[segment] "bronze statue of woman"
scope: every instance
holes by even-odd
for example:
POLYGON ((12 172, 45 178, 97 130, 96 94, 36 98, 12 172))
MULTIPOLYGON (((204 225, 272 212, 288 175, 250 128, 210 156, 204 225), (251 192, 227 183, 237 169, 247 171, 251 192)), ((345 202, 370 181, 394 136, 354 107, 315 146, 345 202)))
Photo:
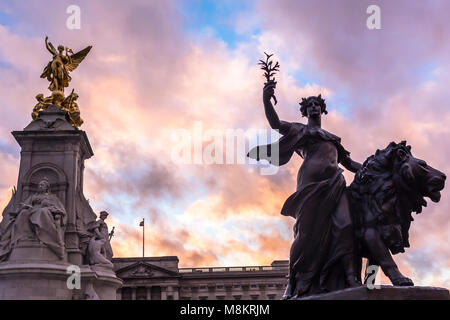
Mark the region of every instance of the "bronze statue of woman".
POLYGON ((285 165, 295 152, 304 159, 297 176, 297 190, 284 203, 281 214, 295 218, 294 233, 295 238, 290 251, 289 280, 283 299, 322 293, 361 285, 356 274, 354 236, 348 198, 346 192, 346 183, 339 164, 352 172, 356 172, 362 165, 350 159, 350 153, 343 148, 339 137, 321 128, 321 114, 327 114, 325 100, 320 96, 312 96, 301 101, 300 113, 308 119, 307 125, 301 123, 281 121, 271 102, 276 84, 273 79, 266 83, 263 92, 263 99, 266 117, 272 129, 277 130, 283 136, 275 144, 255 147, 249 152, 248 156, 257 160, 265 159, 276 165, 285 165), (271 154, 271 150, 279 150, 279 154, 271 154))

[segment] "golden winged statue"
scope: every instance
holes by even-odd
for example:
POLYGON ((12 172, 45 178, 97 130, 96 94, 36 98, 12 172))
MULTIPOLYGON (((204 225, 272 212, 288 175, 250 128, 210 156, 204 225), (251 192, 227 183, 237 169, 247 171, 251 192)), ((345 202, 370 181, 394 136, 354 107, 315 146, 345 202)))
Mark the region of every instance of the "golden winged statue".
POLYGON ((60 45, 55 49, 51 42, 48 42, 48 37, 45 37, 45 43, 46 47, 53 56, 52 60, 48 63, 40 77, 45 78, 50 81, 49 90, 53 91, 59 91, 64 92, 64 88, 69 86, 71 79, 69 72, 74 71, 91 50, 92 46, 89 46, 74 54, 72 49, 60 45))

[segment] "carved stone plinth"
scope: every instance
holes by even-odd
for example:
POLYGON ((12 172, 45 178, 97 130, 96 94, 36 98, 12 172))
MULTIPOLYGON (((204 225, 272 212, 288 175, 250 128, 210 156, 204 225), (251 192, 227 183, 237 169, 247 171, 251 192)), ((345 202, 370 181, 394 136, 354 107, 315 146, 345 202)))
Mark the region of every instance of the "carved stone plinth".
POLYGON ((95 291, 97 295, 99 300, 116 300, 117 296, 117 289, 121 287, 123 283, 123 281, 116 277, 115 273, 112 269, 96 266, 91 266, 90 268, 95 276, 90 279, 86 276, 85 279, 92 282, 95 291))
MULTIPOLYGON (((0 224, 0 299, 44 299, 48 300, 85 299, 116 299, 116 293, 122 282, 111 268, 101 268, 89 265, 89 253, 87 247, 92 234, 92 225, 96 223, 96 216, 83 193, 84 161, 94 155, 85 132, 74 127, 67 121, 67 112, 55 105, 51 105, 39 112, 37 118, 21 131, 14 131, 13 135, 21 147, 21 157, 17 189, 3 213, 3 218, 0 224), (81 285, 77 288, 68 283, 72 276, 77 276, 81 285)), ((106 237, 110 236, 105 223, 106 237)))
POLYGON ((56 262, 60 261, 59 257, 51 250, 47 247, 36 240, 28 240, 26 241, 22 241, 14 246, 9 257, 9 262, 21 263, 29 261, 37 261, 47 263, 56 262))
POLYGON ((382 286, 378 289, 370 289, 365 286, 360 286, 362 287, 350 288, 320 295, 314 295, 297 299, 298 300, 450 300, 449 290, 445 288, 433 287, 421 287, 417 286, 409 287, 382 286))
POLYGON ((68 275, 66 270, 71 264, 63 263, 50 263, 31 261, 13 262, 5 262, 0 264, 0 300, 71 300, 73 295, 73 290, 68 289, 67 284, 68 275))
POLYGON ((69 288, 67 283, 68 277, 71 275, 70 268, 74 266, 67 263, 46 263, 42 261, 23 260, 21 263, 11 262, 0 263, 0 300, 115 300, 117 289, 122 286, 122 281, 116 277, 115 273, 109 269, 98 268, 85 265, 80 267, 80 274, 81 284, 80 289, 73 288, 69 288))
POLYGON ((43 111, 39 112, 39 118, 33 121, 22 131, 14 131, 13 135, 21 147, 21 158, 17 188, 16 202, 21 202, 36 191, 38 181, 44 177, 49 180, 52 192, 58 196, 67 211, 67 225, 65 231, 65 242, 68 261, 74 264, 82 264, 82 254, 80 250, 80 238, 79 233, 84 230, 86 225, 97 218, 83 194, 83 183, 84 161, 94 155, 85 132, 71 126, 67 120, 67 112, 60 109, 54 104, 43 111))

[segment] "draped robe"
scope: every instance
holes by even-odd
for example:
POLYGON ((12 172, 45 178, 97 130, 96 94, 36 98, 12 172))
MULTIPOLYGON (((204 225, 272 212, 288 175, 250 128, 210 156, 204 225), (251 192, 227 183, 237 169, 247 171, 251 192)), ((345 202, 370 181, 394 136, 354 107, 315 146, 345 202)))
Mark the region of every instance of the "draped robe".
MULTIPOLYGON (((299 296, 326 292, 346 288, 345 271, 340 263, 340 259, 345 255, 353 253, 353 241, 354 241, 351 218, 348 210, 337 210, 338 205, 346 191, 346 185, 342 170, 336 165, 326 172, 321 178, 316 181, 306 183, 300 178, 308 168, 304 168, 300 167, 297 183, 297 189, 285 202, 281 210, 281 215, 290 216, 296 219, 294 227, 294 241, 291 248, 290 259, 290 282, 297 284, 295 290, 299 296)), ((304 157, 316 150, 310 145, 316 141, 326 141, 336 148, 338 164, 344 157, 348 157, 350 153, 344 149, 340 142, 340 138, 322 129, 311 129, 300 123, 291 123, 289 131, 276 142, 268 145, 257 146, 249 151, 248 156, 256 160, 265 159, 274 165, 280 166, 286 164, 295 152, 304 157)))
POLYGON ((64 256, 65 246, 63 237, 64 233, 63 227, 66 225, 67 216, 65 208, 57 196, 49 192, 43 192, 34 194, 27 198, 23 204, 25 205, 16 216, 11 218, 1 238, 0 245, 0 261, 6 260, 13 247, 19 242, 25 240, 32 240, 37 239, 45 245, 57 255, 62 260, 64 256), (55 219, 56 213, 61 216, 60 220, 55 219))

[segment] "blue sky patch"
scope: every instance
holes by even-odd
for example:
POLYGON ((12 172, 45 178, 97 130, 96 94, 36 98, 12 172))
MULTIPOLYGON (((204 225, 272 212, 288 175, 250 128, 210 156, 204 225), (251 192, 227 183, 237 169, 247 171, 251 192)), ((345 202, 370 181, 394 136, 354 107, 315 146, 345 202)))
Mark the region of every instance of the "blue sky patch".
MULTIPOLYGON (((212 35, 222 40, 231 48, 235 48, 238 43, 249 39, 252 34, 240 34, 236 31, 234 23, 237 16, 243 14, 247 11, 253 10, 254 0, 246 1, 240 1, 230 0, 224 1, 202 0, 189 0, 181 2, 181 10, 183 17, 183 23, 186 31, 193 36, 212 35)), ((259 29, 255 29, 253 33, 258 33, 259 29)))

